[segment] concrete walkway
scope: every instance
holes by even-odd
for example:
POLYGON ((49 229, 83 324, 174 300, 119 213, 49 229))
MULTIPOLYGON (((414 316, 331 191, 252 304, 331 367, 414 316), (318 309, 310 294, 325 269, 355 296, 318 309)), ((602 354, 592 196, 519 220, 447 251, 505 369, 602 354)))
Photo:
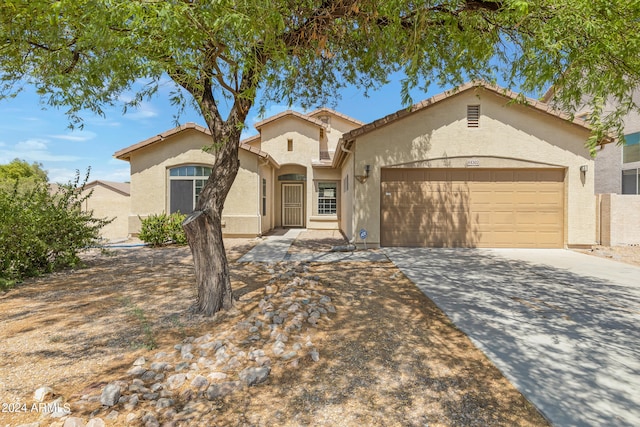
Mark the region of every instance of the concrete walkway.
POLYGON ((640 426, 640 268, 596 257, 564 250, 527 250, 427 249, 388 248, 384 250, 394 263, 467 334, 517 388, 556 426, 640 426))
POLYGON ((238 262, 252 262, 273 263, 285 261, 316 262, 332 263, 335 262, 348 262, 367 261, 371 262, 384 261, 388 261, 386 254, 381 251, 363 251, 341 252, 324 252, 288 253, 290 246, 304 229, 289 229, 283 234, 276 234, 267 236, 257 245, 238 260, 238 262))

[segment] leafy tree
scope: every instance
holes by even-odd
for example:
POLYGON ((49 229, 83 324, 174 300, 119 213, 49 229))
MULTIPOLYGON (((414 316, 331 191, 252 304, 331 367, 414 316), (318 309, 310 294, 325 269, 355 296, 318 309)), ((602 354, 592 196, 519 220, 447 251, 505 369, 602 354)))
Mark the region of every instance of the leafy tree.
POLYGON ((4 165, 0 165, 0 189, 8 190, 12 189, 17 181, 19 191, 24 191, 27 189, 33 188, 37 183, 46 182, 48 179, 46 171, 42 169, 43 165, 40 163, 34 162, 31 164, 23 160, 15 159, 11 162, 4 165))
POLYGON ((403 97, 409 103, 409 89, 423 83, 458 84, 468 79, 502 80, 527 92, 536 92, 553 83, 559 89, 557 103, 570 112, 586 97, 592 102, 596 128, 592 145, 612 123, 620 130, 620 116, 633 107, 630 92, 637 87, 640 74, 640 8, 637 0, 299 0, 137 1, 128 0, 4 0, 0 6, 0 69, 0 96, 12 96, 23 84, 32 84, 50 105, 65 107, 72 123, 80 124, 80 113, 86 109, 101 114, 104 105, 113 105, 124 90, 137 89, 137 94, 125 109, 154 94, 167 74, 184 91, 176 90, 172 98, 178 110, 190 101, 198 107, 212 134, 211 149, 217 154, 212 173, 201 194, 196 212, 183 223, 195 261, 199 311, 209 315, 232 304, 230 281, 220 226, 223 204, 238 170, 238 141, 248 113, 256 102, 262 107, 271 100, 284 100, 306 106, 326 103, 342 87, 355 84, 365 92, 385 83, 390 72, 404 72, 403 97), (610 119, 600 118, 601 105, 608 96, 619 106, 610 119), (135 83, 146 82, 140 89, 135 83))
POLYGON ((94 218, 92 213, 81 208, 91 194, 81 194, 89 177, 88 172, 82 182, 78 172, 74 181, 59 187, 53 192, 45 180, 36 181, 32 187, 23 191, 18 191, 18 183, 10 190, 0 188, 0 290, 9 287, 27 277, 50 272, 62 268, 76 266, 79 262, 79 252, 99 239, 100 228, 112 221, 94 218))

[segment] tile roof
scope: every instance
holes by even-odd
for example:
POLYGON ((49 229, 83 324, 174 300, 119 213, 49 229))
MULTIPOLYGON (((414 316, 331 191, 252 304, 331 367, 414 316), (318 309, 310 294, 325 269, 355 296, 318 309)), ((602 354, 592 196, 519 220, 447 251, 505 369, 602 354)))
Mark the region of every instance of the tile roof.
POLYGON ((328 108, 326 107, 322 107, 307 114, 307 116, 312 117, 320 115, 323 113, 328 113, 336 116, 360 126, 364 125, 365 123, 344 114, 328 108))
POLYGON ((89 189, 98 185, 101 185, 107 188, 126 196, 130 196, 130 183, 125 183, 109 181, 99 180, 95 180, 85 185, 85 189, 89 189))
POLYGON ((305 121, 309 122, 319 127, 326 128, 326 124, 320 120, 298 112, 291 110, 287 110, 273 116, 267 118, 255 124, 255 128, 259 130, 264 126, 272 122, 280 119, 286 117, 291 116, 299 119, 305 121))
POLYGON ((494 93, 514 101, 524 100, 525 105, 532 107, 542 112, 573 123, 588 130, 592 129, 587 122, 578 118, 571 120, 570 116, 554 109, 549 105, 535 99, 527 97, 507 89, 485 82, 470 82, 455 88, 444 92, 422 101, 408 108, 402 109, 344 134, 342 138, 345 140, 357 137, 376 129, 387 125, 397 120, 415 113, 442 101, 474 88, 488 90, 494 93))
POLYGON ((166 131, 157 135, 115 152, 113 156, 122 160, 129 160, 131 153, 135 151, 146 147, 162 141, 174 135, 189 129, 194 129, 208 135, 212 135, 209 129, 191 122, 188 122, 182 125, 166 131))
POLYGON ((255 154, 262 158, 266 159, 267 160, 272 163, 272 164, 276 169, 280 169, 280 164, 267 153, 255 147, 245 144, 241 144, 240 147, 242 149, 255 154))
POLYGON ((539 111, 572 123, 587 130, 591 130, 589 124, 585 121, 577 117, 572 119, 569 115, 556 110, 551 106, 545 103, 532 98, 527 97, 505 88, 482 81, 475 81, 466 83, 456 88, 444 92, 422 101, 410 107, 399 110, 393 113, 345 133, 340 140, 336 152, 333 164, 336 168, 343 158, 342 149, 346 142, 354 139, 379 128, 383 127, 403 118, 425 109, 444 100, 473 89, 486 90, 513 101, 524 101, 524 104, 539 111))
MULTIPOLYGON (((189 122, 174 128, 135 144, 125 148, 114 153, 114 157, 119 159, 128 161, 130 159, 131 153, 140 149, 159 143, 172 136, 189 129, 193 129, 208 135, 212 135, 209 129, 191 122, 189 122)), ((268 160, 277 168, 281 167, 269 154, 254 147, 245 144, 255 137, 252 137, 241 141, 239 148, 248 151, 268 160)))

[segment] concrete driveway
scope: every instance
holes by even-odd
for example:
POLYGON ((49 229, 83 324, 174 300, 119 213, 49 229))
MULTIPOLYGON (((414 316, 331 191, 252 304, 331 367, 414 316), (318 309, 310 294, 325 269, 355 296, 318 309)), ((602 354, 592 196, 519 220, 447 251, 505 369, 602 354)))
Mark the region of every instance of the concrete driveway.
POLYGON ((556 426, 640 426, 640 268, 596 257, 564 250, 536 250, 428 249, 386 248, 386 255, 473 340, 516 387, 556 426))

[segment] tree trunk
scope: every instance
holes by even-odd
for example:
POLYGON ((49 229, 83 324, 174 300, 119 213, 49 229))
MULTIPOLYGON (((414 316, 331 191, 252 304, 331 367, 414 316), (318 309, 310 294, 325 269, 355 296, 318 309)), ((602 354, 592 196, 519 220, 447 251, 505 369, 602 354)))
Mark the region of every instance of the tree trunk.
POLYGON ((232 293, 225 248, 222 237, 220 216, 214 214, 210 215, 202 211, 195 211, 182 223, 192 252, 195 268, 197 291, 197 311, 206 316, 210 316, 222 309, 231 308, 233 304, 232 293))
POLYGON ((232 292, 227 259, 222 236, 222 214, 225 201, 239 169, 238 151, 240 136, 240 127, 234 123, 219 123, 213 134, 213 143, 221 143, 216 150, 216 159, 212 168, 212 173, 200 193, 196 209, 182 224, 193 256, 195 271, 197 291, 197 312, 206 316, 210 316, 223 309, 231 308, 233 304, 232 292))
MULTIPOLYGON (((193 94, 201 109, 212 135, 212 145, 216 158, 213 165, 211 174, 200 193, 195 211, 182 223, 194 260, 197 290, 197 311, 206 316, 210 316, 223 309, 231 308, 233 304, 232 291, 227 259, 222 236, 222 215, 224 203, 238 172, 240 164, 238 153, 242 129, 254 98, 239 95, 250 92, 251 86, 256 84, 255 74, 256 70, 251 67, 243 72, 239 90, 232 108, 226 121, 222 119, 212 92, 211 80, 204 80, 204 91, 200 93, 187 85, 185 88, 193 94)), ((261 57, 262 62, 267 60, 261 57)))

